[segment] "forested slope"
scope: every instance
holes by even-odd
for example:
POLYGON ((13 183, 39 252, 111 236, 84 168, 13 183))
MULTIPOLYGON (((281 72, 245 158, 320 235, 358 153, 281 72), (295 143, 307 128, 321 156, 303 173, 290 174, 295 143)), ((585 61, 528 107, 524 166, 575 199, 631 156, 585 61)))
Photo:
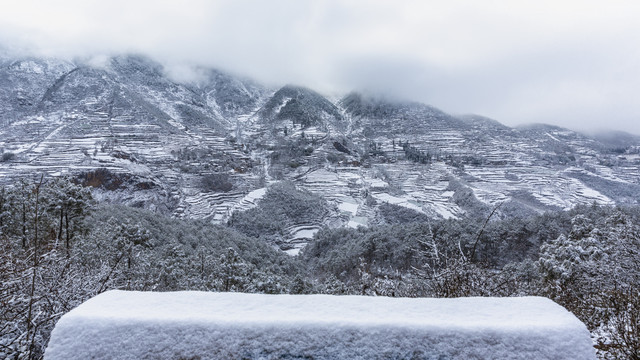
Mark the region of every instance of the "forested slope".
POLYGON ((0 323, 0 355, 8 357, 40 358, 55 321, 63 314, 90 297, 110 289, 159 291, 180 290, 229 291, 268 293, 292 293, 355 294, 418 297, 505 296, 540 295, 549 297, 567 308, 588 325, 601 357, 634 358, 639 353, 640 279, 640 207, 582 206, 573 209, 520 218, 472 217, 445 220, 429 218, 390 206, 379 225, 363 228, 322 228, 297 257, 288 256, 265 240, 265 234, 250 232, 252 222, 278 224, 273 231, 311 216, 323 216, 322 201, 314 195, 298 190, 291 184, 283 184, 270 188, 253 212, 236 216, 228 224, 214 225, 207 221, 174 219, 146 210, 96 202, 88 190, 62 178, 44 178, 3 188, 0 197, 1 254, 0 323), (274 211, 275 206, 289 203, 290 207, 274 211))

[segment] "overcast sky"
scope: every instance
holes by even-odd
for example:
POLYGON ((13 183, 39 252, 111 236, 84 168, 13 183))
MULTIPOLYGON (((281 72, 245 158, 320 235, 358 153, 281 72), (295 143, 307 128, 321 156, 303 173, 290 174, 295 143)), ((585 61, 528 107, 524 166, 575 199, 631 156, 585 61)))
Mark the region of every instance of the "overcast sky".
POLYGON ((490 117, 508 125, 542 122, 578 129, 612 128, 640 134, 640 1, 543 0, 463 1, 287 0, 178 0, 172 1, 94 0, 4 0, 0 14, 0 43, 12 49, 28 50, 55 56, 85 56, 129 52, 144 53, 168 64, 186 63, 213 66, 271 84, 293 83, 308 86, 329 95, 356 89, 388 93, 396 97, 425 102, 454 114, 475 113, 490 117))

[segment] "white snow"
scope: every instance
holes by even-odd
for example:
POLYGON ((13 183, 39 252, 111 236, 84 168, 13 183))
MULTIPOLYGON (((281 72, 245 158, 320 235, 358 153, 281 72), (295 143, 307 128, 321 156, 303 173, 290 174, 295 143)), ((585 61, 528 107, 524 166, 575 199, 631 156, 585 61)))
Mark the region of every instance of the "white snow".
POLYGON ((259 189, 252 191, 246 195, 243 201, 247 201, 253 203, 255 203, 260 199, 266 194, 266 188, 259 188, 259 189))
POLYGON ((356 215, 359 207, 358 203, 353 198, 349 197, 344 197, 342 203, 341 201, 338 205, 338 209, 342 212, 348 213, 352 216, 356 215))
POLYGON ((61 318, 52 333, 44 359, 140 359, 144 358, 259 359, 303 358, 326 359, 467 359, 596 359, 589 333, 583 324, 566 310, 548 299, 539 297, 434 299, 315 295, 273 295, 230 293, 183 292, 164 293, 109 291, 89 300, 61 318))
POLYGON ((374 178, 366 180, 369 182, 369 186, 373 188, 384 188, 388 187, 389 184, 386 182, 382 180, 374 178))
POLYGON ((420 213, 424 213, 423 209, 420 206, 416 205, 418 203, 414 199, 407 196, 402 197, 398 197, 385 193, 373 193, 372 196, 377 200, 404 207, 408 208, 420 213))
MULTIPOLYGON (((298 256, 300 252, 304 246, 300 246, 302 247, 295 247, 284 251, 287 255, 292 256, 298 256)), ((307 245, 305 244, 299 244, 302 245, 307 245)), ((296 245, 298 245, 297 243, 296 245)))
POLYGON ((34 61, 22 61, 19 66, 19 70, 28 73, 43 74, 44 72, 44 67, 40 64, 34 61))
POLYGON ((302 228, 294 232, 293 239, 312 239, 314 236, 319 230, 319 228, 302 228))
POLYGON ((457 217, 454 212, 453 212, 446 206, 442 204, 438 203, 432 203, 431 205, 430 203, 430 208, 445 219, 457 219, 457 217))
POLYGON ((258 201, 263 198, 266 193, 267 188, 260 188, 250 192, 246 195, 237 203, 232 206, 230 212, 239 211, 245 211, 256 206, 258 201))
POLYGON ((349 221, 348 220, 347 226, 351 228, 356 228, 361 227, 359 226, 367 227, 368 221, 367 217, 357 216, 352 216, 349 221))
POLYGON ((552 135, 548 133, 546 133, 547 136, 554 140, 558 142, 562 142, 562 141, 552 135))

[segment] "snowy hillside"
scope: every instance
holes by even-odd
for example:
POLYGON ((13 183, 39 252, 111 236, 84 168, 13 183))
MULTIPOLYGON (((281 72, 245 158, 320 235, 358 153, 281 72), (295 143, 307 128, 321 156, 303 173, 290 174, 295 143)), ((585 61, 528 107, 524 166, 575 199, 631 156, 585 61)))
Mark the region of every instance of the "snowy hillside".
POLYGON ((0 145, 2 152, 0 180, 4 185, 35 174, 69 175, 81 184, 93 187, 96 198, 154 210, 180 218, 208 219, 222 224, 230 219, 233 213, 256 207, 265 188, 284 179, 327 199, 329 213, 318 222, 304 220, 290 225, 281 242, 295 243, 298 248, 320 227, 363 226, 385 222, 380 213, 381 204, 394 204, 433 218, 454 218, 466 215, 479 216, 500 203, 499 216, 539 213, 551 209, 568 209, 580 204, 636 204, 640 196, 640 140, 630 135, 621 143, 612 143, 605 135, 598 140, 559 127, 538 125, 513 129, 479 116, 453 116, 425 104, 394 101, 353 92, 333 102, 312 90, 290 85, 274 90, 214 69, 192 68, 192 77, 179 77, 152 60, 139 56, 118 56, 98 62, 31 58, 3 59, 0 65, 0 145))

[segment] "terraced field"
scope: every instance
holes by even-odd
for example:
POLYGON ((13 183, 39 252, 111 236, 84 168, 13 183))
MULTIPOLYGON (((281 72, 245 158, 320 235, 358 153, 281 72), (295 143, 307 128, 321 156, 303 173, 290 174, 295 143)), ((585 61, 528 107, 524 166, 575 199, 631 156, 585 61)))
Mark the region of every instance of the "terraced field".
POLYGON ((69 175, 83 182, 88 173, 101 174, 101 180, 90 184, 99 199, 154 209, 176 217, 205 219, 224 224, 233 212, 244 211, 257 205, 270 184, 287 179, 327 200, 331 212, 320 222, 296 223, 288 228, 288 252, 295 255, 322 226, 367 226, 383 221, 378 207, 387 202, 436 218, 461 217, 479 207, 490 208, 507 202, 527 213, 594 203, 607 204, 637 203, 640 196, 640 143, 617 150, 570 130, 544 125, 513 129, 482 117, 454 117, 424 104, 391 102, 354 93, 334 102, 311 90, 289 85, 275 91, 246 80, 234 78, 213 70, 196 83, 178 83, 164 76, 161 65, 140 57, 117 57, 105 68, 48 59, 5 60, 0 66, 0 145, 4 160, 0 165, 0 182, 5 185, 24 177, 69 175), (202 180, 213 173, 229 184, 206 185, 202 180))

